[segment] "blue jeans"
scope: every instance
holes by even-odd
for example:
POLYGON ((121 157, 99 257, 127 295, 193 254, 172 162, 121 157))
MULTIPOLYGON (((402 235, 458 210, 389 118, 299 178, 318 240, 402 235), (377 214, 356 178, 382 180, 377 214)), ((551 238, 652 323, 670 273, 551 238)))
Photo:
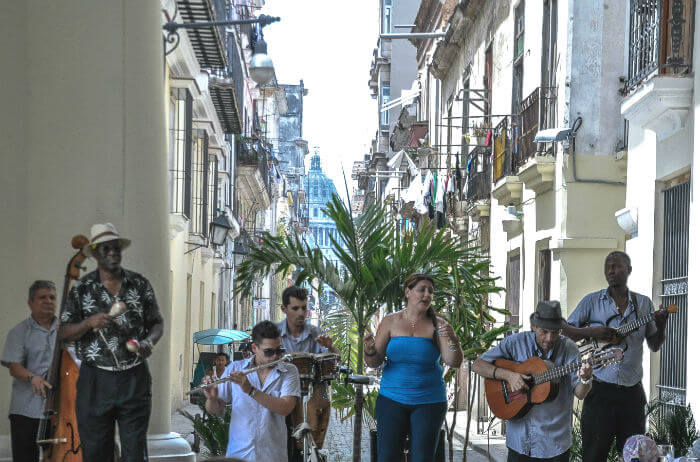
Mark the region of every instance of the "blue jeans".
POLYGON ((444 421, 447 406, 446 402, 412 405, 403 404, 390 399, 380 394, 376 402, 378 457, 378 462, 399 462, 403 460, 403 451, 407 434, 410 441, 408 462, 434 462, 441 427, 444 421))

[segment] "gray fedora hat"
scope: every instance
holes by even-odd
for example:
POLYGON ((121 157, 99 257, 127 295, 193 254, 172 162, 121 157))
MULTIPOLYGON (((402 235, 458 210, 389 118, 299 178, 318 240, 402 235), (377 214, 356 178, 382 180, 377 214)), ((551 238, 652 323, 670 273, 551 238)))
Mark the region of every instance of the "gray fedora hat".
POLYGON ((546 329, 562 329, 567 325, 566 321, 562 316, 560 303, 557 301, 540 301, 537 305, 536 310, 530 317, 530 325, 546 329))

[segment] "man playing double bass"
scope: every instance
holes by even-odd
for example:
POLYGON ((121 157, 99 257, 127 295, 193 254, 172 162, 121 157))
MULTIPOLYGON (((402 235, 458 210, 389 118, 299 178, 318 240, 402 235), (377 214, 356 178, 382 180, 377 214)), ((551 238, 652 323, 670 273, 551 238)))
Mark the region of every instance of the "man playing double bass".
POLYGON ((39 449, 36 443, 37 434, 44 407, 44 401, 49 384, 45 379, 53 358, 53 348, 55 343, 57 322, 55 314, 56 306, 56 287, 52 281, 39 280, 30 285, 28 303, 31 315, 12 329, 7 336, 1 362, 5 366, 9 368, 10 375, 14 378, 9 412, 13 462, 36 462, 39 457, 39 449))
MULTIPOLYGON (((536 405, 524 416, 507 420, 506 444, 508 448, 508 462, 525 462, 534 461, 568 462, 570 449, 572 442, 572 427, 573 397, 584 398, 590 389, 592 370, 590 364, 584 363, 578 372, 560 378, 558 394, 553 400, 536 405)), ((474 362, 473 371, 483 377, 506 381, 512 391, 528 388, 528 376, 496 366, 492 363, 498 359, 522 362, 535 356, 552 363, 556 366, 573 363, 579 360, 580 355, 576 345, 572 340, 559 335, 566 322, 562 316, 559 301, 539 301, 535 312, 530 317, 531 331, 518 333, 508 336, 474 362)))
POLYGON ((113 459, 115 423, 119 425, 122 460, 144 462, 148 460, 146 439, 151 407, 151 378, 145 360, 151 353, 154 345, 163 334, 163 322, 153 289, 146 277, 121 267, 121 252, 131 241, 120 237, 113 224, 95 224, 91 230, 90 244, 83 251, 97 261, 97 269, 81 278, 71 289, 61 321, 63 339, 76 341, 76 352, 82 361, 77 387, 76 412, 84 462, 103 462, 113 459), (127 348, 127 342, 134 339, 138 342, 134 353, 127 348))

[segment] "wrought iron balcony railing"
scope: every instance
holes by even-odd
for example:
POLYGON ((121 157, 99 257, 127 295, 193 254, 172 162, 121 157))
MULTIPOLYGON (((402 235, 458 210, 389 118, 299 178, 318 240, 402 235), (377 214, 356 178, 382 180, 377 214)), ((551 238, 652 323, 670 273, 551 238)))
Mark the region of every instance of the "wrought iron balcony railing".
POLYGON ((490 198, 491 190, 491 162, 490 158, 491 150, 486 147, 479 146, 473 149, 469 155, 467 161, 467 201, 473 202, 479 200, 490 198))
POLYGON ((521 102, 521 117, 519 138, 517 148, 514 153, 516 167, 523 165, 528 159, 533 157, 537 154, 538 147, 534 140, 536 133, 540 130, 556 126, 556 113, 557 91, 557 87, 538 87, 521 102))
POLYGON ((239 167, 257 167, 260 174, 266 187, 266 193, 271 196, 270 181, 271 181, 270 172, 272 157, 270 147, 265 143, 258 140, 243 137, 237 140, 237 161, 239 167))
POLYGON ((658 74, 667 75, 682 74, 691 71, 695 7, 695 0, 630 0, 629 70, 625 91, 629 92, 652 75, 658 74))

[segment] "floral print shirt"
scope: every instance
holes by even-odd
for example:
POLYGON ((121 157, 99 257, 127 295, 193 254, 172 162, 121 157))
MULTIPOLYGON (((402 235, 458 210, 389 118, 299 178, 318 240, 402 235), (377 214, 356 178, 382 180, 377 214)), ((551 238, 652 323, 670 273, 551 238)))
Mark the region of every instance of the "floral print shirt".
POLYGON ((154 292, 148 280, 138 273, 123 269, 123 278, 119 293, 114 297, 101 282, 97 270, 86 275, 74 284, 68 297, 64 311, 61 316, 61 323, 72 324, 79 323, 97 313, 109 313, 111 306, 118 301, 125 302, 127 310, 98 332, 91 329, 76 341, 76 351, 79 358, 87 364, 105 368, 125 369, 141 363, 143 359, 137 354, 129 352, 126 348, 126 342, 133 338, 139 341, 145 339, 153 326, 163 322, 154 292))

